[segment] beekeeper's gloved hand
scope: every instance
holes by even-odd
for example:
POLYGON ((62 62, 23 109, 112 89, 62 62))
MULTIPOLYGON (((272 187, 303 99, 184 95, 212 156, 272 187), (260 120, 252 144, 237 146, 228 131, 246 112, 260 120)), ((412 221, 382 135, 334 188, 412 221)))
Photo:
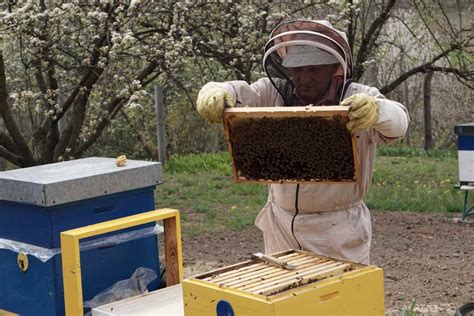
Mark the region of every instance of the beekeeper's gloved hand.
POLYGON ((349 110, 348 117, 349 121, 346 126, 350 131, 354 131, 368 128, 372 126, 377 122, 379 109, 378 100, 372 96, 363 93, 355 94, 345 99, 340 104, 344 106, 349 106, 349 110))
POLYGON ((225 107, 234 107, 236 103, 235 97, 227 89, 224 84, 215 82, 210 82, 202 87, 198 95, 197 102, 197 109, 200 114, 211 123, 217 123, 222 121, 223 112, 225 107))

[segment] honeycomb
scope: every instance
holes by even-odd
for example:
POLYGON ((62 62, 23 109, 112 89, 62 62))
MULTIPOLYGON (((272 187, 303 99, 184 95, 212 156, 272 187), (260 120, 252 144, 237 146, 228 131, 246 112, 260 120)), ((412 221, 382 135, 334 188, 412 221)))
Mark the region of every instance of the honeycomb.
POLYGON ((228 140, 231 146, 235 169, 239 177, 248 180, 294 181, 300 182, 315 181, 355 181, 354 160, 351 133, 346 129, 347 117, 337 116, 324 116, 268 117, 237 118, 228 118, 228 140))

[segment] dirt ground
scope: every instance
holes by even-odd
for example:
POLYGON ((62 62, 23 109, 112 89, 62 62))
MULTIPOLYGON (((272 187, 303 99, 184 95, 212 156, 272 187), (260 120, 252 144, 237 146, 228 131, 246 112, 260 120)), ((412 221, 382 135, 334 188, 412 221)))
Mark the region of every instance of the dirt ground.
MULTIPOLYGON (((416 310, 423 315, 453 315, 457 307, 474 300, 474 225, 459 223, 443 214, 433 213, 410 213, 374 211, 372 216, 373 224, 373 240, 371 256, 371 263, 384 269, 385 281, 385 305, 387 313, 400 315, 401 308, 410 304, 416 298, 416 310)), ((218 235, 203 235, 185 238, 183 244, 185 276, 191 276, 220 267, 249 259, 250 254, 263 250, 263 239, 259 230, 254 227, 241 232, 230 232, 218 235)))

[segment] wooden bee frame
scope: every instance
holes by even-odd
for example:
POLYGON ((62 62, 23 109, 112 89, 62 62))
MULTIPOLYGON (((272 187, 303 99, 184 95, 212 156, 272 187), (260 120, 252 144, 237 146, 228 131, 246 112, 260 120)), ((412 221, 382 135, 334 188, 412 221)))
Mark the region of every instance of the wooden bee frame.
POLYGON ((275 258, 293 265, 296 269, 290 270, 280 267, 275 267, 268 263, 258 260, 251 260, 215 270, 194 277, 195 279, 215 284, 221 287, 242 291, 255 295, 259 295, 267 297, 272 297, 290 290, 331 277, 340 276, 348 272, 364 269, 366 265, 358 264, 350 261, 318 255, 310 252, 298 250, 288 250, 273 255, 275 258))
MULTIPOLYGON (((348 108, 340 106, 307 106, 305 107, 259 107, 227 108, 224 113, 224 121, 225 137, 232 160, 234 181, 239 182, 253 182, 265 184, 272 183, 352 183, 360 181, 358 147, 355 135, 347 130, 345 126, 348 120, 348 108), (308 139, 320 139, 324 144, 324 139, 328 139, 326 136, 336 132, 342 135, 341 140, 344 144, 344 155, 335 161, 326 161, 327 165, 332 167, 329 173, 326 169, 317 171, 317 164, 321 164, 322 159, 311 165, 313 159, 304 160, 305 168, 315 171, 312 176, 310 171, 305 177, 297 176, 279 177, 278 171, 268 176, 268 172, 264 175, 258 177, 258 171, 252 172, 244 171, 241 154, 244 147, 249 145, 244 143, 250 139, 260 146, 253 146, 251 150, 254 157, 282 157, 281 148, 295 145, 283 142, 280 146, 274 146, 270 149, 264 149, 264 144, 268 143, 267 135, 250 134, 249 130, 260 128, 261 124, 265 124, 276 130, 274 126, 281 126, 285 130, 290 130, 299 135, 309 134, 308 139), (315 138, 305 127, 306 123, 311 121, 312 127, 321 125, 325 125, 318 129, 319 134, 315 138), (239 129, 247 134, 245 138, 235 136, 239 129), (346 167, 346 171, 342 172, 343 162, 346 167), (291 128, 288 128, 288 120, 291 120, 291 128), (343 176, 330 176, 335 174, 343 176), (348 166, 354 169, 347 169, 348 166)), ((341 150, 341 145, 334 148, 320 148, 330 155, 336 150, 341 150)), ((265 168, 272 163, 267 160, 259 161, 258 166, 265 168)), ((286 174, 294 174, 299 167, 292 166, 286 174)), ((305 154, 301 148, 290 148, 289 150, 295 149, 295 154, 300 153, 305 154)), ((292 159, 283 159, 291 164, 292 159)), ((279 169, 271 166, 272 170, 279 169)), ((256 166, 253 170, 259 170, 256 166)), ((287 142, 292 141, 286 138, 287 142)))

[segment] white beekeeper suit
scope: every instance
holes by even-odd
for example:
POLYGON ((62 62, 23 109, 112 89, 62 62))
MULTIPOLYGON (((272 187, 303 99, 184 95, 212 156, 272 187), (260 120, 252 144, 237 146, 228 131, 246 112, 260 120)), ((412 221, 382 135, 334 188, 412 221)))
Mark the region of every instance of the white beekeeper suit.
MULTIPOLYGON (((377 143, 390 144, 404 137, 408 124, 408 116, 405 107, 397 102, 387 99, 375 88, 351 82, 352 72, 352 58, 345 34, 336 30, 326 21, 295 21, 282 24, 273 31, 265 49, 264 66, 268 76, 250 85, 243 81, 234 81, 207 84, 224 91, 224 100, 230 105, 261 106, 282 106, 301 105, 295 97, 294 88, 287 67, 296 67, 308 65, 339 64, 339 68, 325 97, 318 105, 331 105, 338 104, 349 96, 362 93, 372 101, 377 110, 376 120, 367 128, 355 131, 359 150, 359 169, 361 178, 359 183, 299 184, 270 184, 269 189, 268 201, 256 219, 256 225, 264 232, 265 252, 269 254, 289 249, 302 249, 320 254, 368 264, 369 260, 372 230, 369 210, 363 201, 371 182, 373 171, 377 143)), ((201 104, 198 96, 198 111, 201 104)))

